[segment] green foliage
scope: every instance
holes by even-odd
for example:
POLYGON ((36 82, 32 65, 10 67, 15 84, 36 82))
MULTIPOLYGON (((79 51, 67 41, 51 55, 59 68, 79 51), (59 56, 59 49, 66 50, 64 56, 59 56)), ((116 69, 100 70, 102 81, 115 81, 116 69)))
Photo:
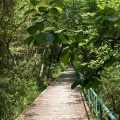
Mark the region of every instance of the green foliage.
POLYGON ((45 40, 45 34, 44 33, 40 33, 36 35, 36 39, 37 43, 41 44, 41 43, 45 42, 46 38, 45 40))
POLYGON ((34 6, 38 5, 40 2, 39 0, 30 0, 30 3, 34 6))
POLYGON ((27 10, 24 14, 25 15, 29 14, 36 11, 34 10, 36 9, 31 9, 27 10))
POLYGON ((32 26, 31 26, 27 28, 27 32, 31 35, 33 35, 37 33, 37 29, 35 25, 34 25, 32 26))
POLYGON ((28 37, 27 37, 24 43, 28 45, 30 45, 32 42, 33 40, 34 42, 35 36, 30 36, 28 37))
POLYGON ((78 58, 76 54, 74 53, 76 52, 71 52, 71 60, 69 60, 73 63, 76 63, 78 58))
POLYGON ((35 25, 39 31, 43 31, 44 30, 44 26, 43 22, 36 22, 35 25))
POLYGON ((71 86, 71 89, 73 89, 77 86, 81 84, 80 83, 79 81, 75 81, 71 86))
POLYGON ((120 96, 119 98, 120 90, 120 80, 119 82, 120 74, 120 65, 116 65, 115 67, 111 67, 107 68, 106 66, 105 71, 102 72, 101 84, 97 90, 97 92, 104 101, 105 103, 109 108, 116 116, 118 118, 119 118, 120 108, 119 110, 120 102, 120 96))
POLYGON ((71 53, 69 49, 68 48, 64 50, 61 54, 60 59, 61 57, 61 62, 65 63, 69 60, 70 56, 70 52, 71 53))
MULTIPOLYGON (((57 6, 52 6, 46 5, 46 9, 47 9, 49 13, 48 17, 46 11, 42 12, 38 10, 37 5, 39 8, 39 2, 42 3, 37 0, 30 0, 30 5, 28 1, 6 0, 8 1, 0 1, 0 11, 1 9, 0 16, 1 21, 0 24, 0 30, 2 31, 0 34, 0 120, 14 120, 24 109, 30 105, 39 94, 57 77, 58 74, 65 69, 66 65, 57 63, 57 59, 60 47, 58 45, 57 50, 55 46, 51 48, 50 44, 55 40, 60 42, 59 35, 54 32, 50 27, 51 21, 51 17, 47 23, 46 17, 48 18, 52 16, 50 12, 51 9, 54 8, 60 13, 59 7, 55 8, 57 6), (50 68, 51 73, 48 78, 46 77, 49 70, 50 63, 49 63, 51 58, 54 60, 50 68), (41 77, 39 75, 41 68, 44 63, 43 71, 41 77), (50 49, 56 49, 56 51, 52 53, 52 57, 49 56, 51 53, 50 49), (29 35, 24 42, 24 40, 27 35, 27 31, 29 35), (45 56, 44 54, 43 50, 45 52, 45 56)), ((40 6, 44 6, 42 5, 40 4, 40 6)))
MULTIPOLYGON (((91 87, 95 89, 98 94, 99 92, 102 99, 103 99, 110 109, 114 114, 119 119, 120 116, 118 110, 119 112, 119 102, 118 104, 119 99, 118 94, 119 94, 119 90, 118 86, 119 86, 118 78, 119 74, 115 76, 115 71, 119 71, 116 66, 119 66, 119 59, 120 55, 119 54, 120 51, 119 46, 120 45, 119 38, 120 38, 119 29, 120 27, 115 25, 117 21, 119 21, 120 17, 119 16, 119 7, 117 6, 119 2, 117 1, 107 1, 107 3, 102 1, 86 1, 84 5, 88 5, 88 7, 86 6, 83 10, 83 14, 87 14, 86 15, 81 15, 83 16, 83 21, 82 25, 85 27, 82 30, 84 31, 83 38, 82 37, 83 41, 85 38, 85 42, 81 43, 79 43, 79 50, 80 50, 78 59, 79 61, 75 64, 74 64, 80 71, 83 75, 84 76, 84 80, 78 79, 83 82, 75 82, 71 87, 79 85, 88 89, 91 87), (95 10, 91 3, 90 2, 95 2, 95 10), (118 81, 114 81, 114 79, 117 79, 118 81), (113 69, 111 72, 108 70, 113 69), (94 9, 92 11, 91 7, 92 8, 94 9), (91 13, 86 13, 86 12, 90 12, 91 13), (115 90, 114 86, 115 87, 117 88, 115 90), (116 7, 114 6, 116 3, 116 7), (114 97, 112 96, 117 95, 114 97), (110 75, 109 76, 109 77, 106 76, 110 75), (114 87, 115 91, 113 89, 114 87), (84 16, 86 17, 85 19, 84 16), (109 97, 106 96, 108 95, 109 97), (108 100, 111 99, 110 101, 108 100)), ((107 119, 105 115, 104 117, 107 119)))
MULTIPOLYGON (((8 0, 4 6, 0 2, 0 8, 1 10, 0 15, 1 21, 0 25, 0 29, 3 33, 0 33, 0 74, 2 79, 0 83, 0 93, 1 93, 0 97, 2 101, 0 104, 1 117, 0 119, 6 120, 10 118, 13 119, 24 109, 23 106, 27 106, 38 94, 38 89, 44 89, 53 80, 52 77, 56 75, 53 73, 58 73, 66 67, 62 64, 58 64, 59 60, 66 64, 71 63, 79 69, 83 75, 83 77, 74 82, 71 87, 72 89, 79 85, 88 89, 91 87, 96 89, 100 91, 104 90, 108 96, 115 94, 117 98, 113 98, 111 102, 115 101, 116 106, 119 106, 119 99, 118 94, 116 94, 119 90, 118 80, 119 76, 116 75, 114 71, 118 72, 120 57, 119 53, 120 41, 119 42, 120 36, 120 25, 119 0, 113 1, 107 1, 85 0, 78 1, 64 0, 66 1, 58 0, 46 0, 42 1, 38 0, 30 0, 24 2, 18 1, 8 0), (43 74, 41 78, 38 77, 40 72, 43 74), (27 28, 28 36, 25 40, 25 36, 27 36, 26 29, 27 28), (24 42, 28 46, 23 45, 24 42), (43 71, 41 69, 43 66, 43 71), (108 68, 106 72, 106 67, 108 68), (29 93, 26 91, 31 91, 29 93)), ((119 108, 117 107, 113 110, 113 104, 109 103, 112 107, 110 107, 119 118, 119 108)), ((99 93, 104 99, 109 99, 109 97, 105 98, 103 94, 99 93)))
POLYGON ((78 42, 82 41, 83 37, 83 31, 81 31, 77 33, 75 37, 75 41, 78 42))

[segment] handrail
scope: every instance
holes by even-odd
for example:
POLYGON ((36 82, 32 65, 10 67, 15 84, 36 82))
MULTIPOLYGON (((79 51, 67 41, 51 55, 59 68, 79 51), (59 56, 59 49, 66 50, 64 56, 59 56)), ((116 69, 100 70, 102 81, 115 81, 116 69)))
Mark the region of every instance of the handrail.
MULTIPOLYGON (((109 117, 107 117, 111 120, 117 120, 115 117, 106 106, 102 100, 100 98, 94 91, 92 88, 91 88, 87 90, 84 88, 82 88, 84 95, 88 102, 88 105, 91 111, 93 116, 96 117, 96 120, 102 120, 103 118, 103 110, 107 113, 109 117)), ((82 82, 84 79, 81 73, 75 68, 76 74, 79 80, 82 82)))

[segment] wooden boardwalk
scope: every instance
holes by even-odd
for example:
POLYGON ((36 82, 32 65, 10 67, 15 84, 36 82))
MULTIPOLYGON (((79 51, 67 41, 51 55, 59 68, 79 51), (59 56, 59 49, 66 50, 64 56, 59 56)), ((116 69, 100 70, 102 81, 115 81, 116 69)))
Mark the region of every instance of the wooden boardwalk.
POLYGON ((71 85, 76 78, 76 76, 75 72, 73 68, 69 68, 60 75, 48 88, 39 95, 33 103, 15 120, 88 120, 90 119, 87 113, 85 108, 85 104, 83 102, 83 98, 80 93, 81 91, 79 87, 75 88, 77 89, 71 90, 71 85))

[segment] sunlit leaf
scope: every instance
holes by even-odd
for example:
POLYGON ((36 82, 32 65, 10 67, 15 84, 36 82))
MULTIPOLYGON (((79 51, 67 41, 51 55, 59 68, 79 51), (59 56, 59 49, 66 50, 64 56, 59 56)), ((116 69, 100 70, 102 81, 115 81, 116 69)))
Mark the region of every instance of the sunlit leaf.
POLYGON ((68 61, 70 57, 70 50, 69 49, 65 49, 61 54, 61 56, 60 54, 61 62, 65 63, 68 62, 68 61))
POLYGON ((36 11, 35 9, 31 9, 27 10, 24 14, 25 15, 32 13, 36 11))
POLYGON ((82 46, 86 44, 86 42, 83 42, 79 43, 79 46, 82 46))
POLYGON ((59 33, 57 34, 62 33, 67 29, 63 28, 65 29, 60 29, 54 32, 57 33, 59 33))
POLYGON ((18 11, 20 11, 25 8, 28 4, 23 5, 22 7, 20 7, 18 11))
POLYGON ((67 41, 66 37, 64 35, 60 35, 60 38, 63 43, 67 41))
POLYGON ((83 39, 83 31, 81 31, 77 33, 75 37, 75 41, 79 42, 80 41, 83 39))

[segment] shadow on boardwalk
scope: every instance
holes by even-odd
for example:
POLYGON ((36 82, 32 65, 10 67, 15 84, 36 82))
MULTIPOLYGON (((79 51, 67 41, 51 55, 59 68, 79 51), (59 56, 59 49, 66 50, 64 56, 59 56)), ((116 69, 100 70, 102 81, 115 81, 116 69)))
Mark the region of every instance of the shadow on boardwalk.
POLYGON ((43 92, 37 98, 32 104, 32 105, 27 108, 16 120, 89 120, 89 115, 88 117, 87 109, 85 109, 86 104, 82 95, 80 88, 78 87, 73 90, 70 89, 71 85, 76 78, 76 76, 75 72, 73 68, 70 68, 65 71, 43 92))

